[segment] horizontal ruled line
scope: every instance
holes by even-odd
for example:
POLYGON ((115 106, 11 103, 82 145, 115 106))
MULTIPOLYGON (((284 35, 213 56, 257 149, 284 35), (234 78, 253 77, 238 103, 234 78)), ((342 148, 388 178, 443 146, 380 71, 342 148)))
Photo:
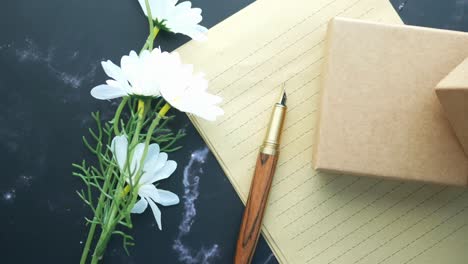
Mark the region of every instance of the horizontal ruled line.
MULTIPOLYGON (((317 241, 332 231, 336 228, 340 226, 353 217, 357 215, 370 206, 374 204, 382 199, 387 195, 393 192, 401 186, 403 185, 400 183, 387 192, 378 197, 357 211, 353 213, 353 214, 334 226, 324 233, 319 236, 315 238, 299 250, 301 251, 308 247, 313 243, 317 241)), ((332 244, 332 246, 347 237, 367 224, 386 212, 399 203, 397 202, 392 206, 387 208, 381 212, 376 216, 367 222, 346 235, 338 240, 338 241, 332 244)), ((326 250, 331 247, 331 246, 324 250, 320 253, 315 256, 318 257, 318 255, 322 253, 326 250)), ((408 197, 410 196, 409 194, 408 197)), ((400 200, 401 201, 404 199, 400 200)))
MULTIPOLYGON (((361 180, 361 178, 357 178, 347 185, 343 186, 340 190, 336 192, 332 195, 330 196, 326 199, 322 201, 318 204, 313 207, 313 208, 308 210, 309 213, 325 203, 332 199, 342 192, 355 184, 359 181, 361 180)), ((285 225, 284 228, 285 228, 295 223, 307 215, 307 213, 305 213, 294 219, 285 225)))
MULTIPOLYGON (((365 190, 359 193, 345 203, 343 204, 339 207, 333 210, 328 214, 327 215, 322 217, 317 221, 307 227, 308 228, 303 229, 291 238, 291 239, 295 239, 299 236, 303 234, 310 229, 320 223, 325 219, 334 214, 345 207, 349 205, 349 204, 368 192, 377 185, 383 182, 383 180, 380 180, 371 185, 365 190)), ((304 213, 308 214, 312 212, 314 208, 304 213)))
POLYGON ((218 74, 209 81, 213 81, 228 71, 247 59, 251 57, 260 51, 268 46, 276 40, 282 37, 288 32, 289 32, 295 28, 299 25, 305 22, 320 12, 325 8, 336 2, 338 0, 336 0, 328 2, 325 6, 320 7, 314 12, 303 19, 299 22, 290 27, 286 30, 278 34, 273 38, 262 46, 251 53, 247 56, 232 65, 222 72, 218 74))
MULTIPOLYGON (((446 202, 442 205, 425 216, 420 218, 419 220, 412 224, 408 227, 399 232, 391 238, 373 250, 367 253, 367 254, 356 261, 353 263, 357 263, 371 254, 386 245, 405 232, 411 228, 415 226, 428 217, 434 214, 438 211, 462 196, 465 193, 460 194, 454 198, 453 198, 446 202)), ((445 189, 446 188, 442 189, 445 190, 445 189)))
MULTIPOLYGON (((306 179, 295 186, 291 189, 286 192, 278 198, 269 204, 272 206, 284 198, 291 193, 295 191, 305 183, 313 179, 317 174, 315 174, 311 176, 306 178, 306 179)), ((311 163, 306 163, 306 164, 302 166, 302 167, 295 171, 291 174, 289 175, 291 176, 295 174, 300 171, 308 165, 311 163)), ((285 178, 289 178, 289 176, 285 178)))

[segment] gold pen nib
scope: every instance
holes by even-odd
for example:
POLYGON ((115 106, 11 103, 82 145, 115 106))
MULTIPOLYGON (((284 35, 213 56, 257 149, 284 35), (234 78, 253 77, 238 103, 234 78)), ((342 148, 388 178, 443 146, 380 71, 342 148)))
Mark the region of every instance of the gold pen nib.
POLYGON ((283 83, 282 86, 282 91, 279 102, 277 103, 282 105, 285 106, 286 106, 287 97, 285 89, 285 83, 283 83))

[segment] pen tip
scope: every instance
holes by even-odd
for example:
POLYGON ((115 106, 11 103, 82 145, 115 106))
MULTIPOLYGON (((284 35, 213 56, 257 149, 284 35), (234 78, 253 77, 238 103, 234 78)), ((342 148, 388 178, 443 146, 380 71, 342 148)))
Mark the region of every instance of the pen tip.
POLYGON ((286 93, 285 84, 284 82, 282 85, 282 90, 279 102, 278 103, 284 106, 286 106, 287 97, 286 93))

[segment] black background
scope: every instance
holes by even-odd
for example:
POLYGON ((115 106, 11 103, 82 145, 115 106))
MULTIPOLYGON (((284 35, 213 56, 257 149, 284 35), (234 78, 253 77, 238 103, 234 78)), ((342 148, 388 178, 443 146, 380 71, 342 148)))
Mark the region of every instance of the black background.
MULTIPOLYGON (((89 95, 89 90, 106 79, 99 62, 108 58, 117 63, 121 56, 141 47, 147 35, 147 22, 136 0, 3 0, 0 9, 0 129, 0 259, 0 263, 78 263, 87 231, 82 218, 91 214, 74 192, 84 186, 79 179, 71 176, 71 163, 91 158, 84 148, 80 140, 92 123, 90 112, 100 110, 104 118, 111 118, 118 100, 112 103, 96 100, 89 95)), ((191 177, 199 176, 199 189, 190 189, 196 211, 189 233, 181 238, 191 258, 182 259, 173 248, 185 212, 184 201, 183 168, 188 165, 192 152, 206 148, 204 143, 185 115, 179 114, 174 129, 184 128, 188 134, 180 143, 185 148, 169 156, 178 162, 180 169, 160 186, 181 195, 181 205, 162 209, 163 231, 156 230, 152 214, 148 212, 133 218, 135 227, 132 232, 137 243, 128 257, 122 249, 120 239, 113 239, 110 244, 103 263, 230 263, 234 254, 235 242, 243 206, 215 159, 210 153, 203 164, 195 164, 191 169, 191 177), (204 259, 206 251, 216 245, 218 253, 213 257, 204 259)), ((467 31, 468 23, 465 13, 468 9, 468 1, 460 0, 393 0, 392 3, 406 24, 467 31)), ((251 0, 194 0, 192 5, 203 9, 203 25, 209 28, 251 3, 251 0)), ((170 52, 187 41, 188 37, 162 32, 158 37, 156 45, 170 52)), ((265 241, 261 238, 253 263, 277 263, 265 241)))

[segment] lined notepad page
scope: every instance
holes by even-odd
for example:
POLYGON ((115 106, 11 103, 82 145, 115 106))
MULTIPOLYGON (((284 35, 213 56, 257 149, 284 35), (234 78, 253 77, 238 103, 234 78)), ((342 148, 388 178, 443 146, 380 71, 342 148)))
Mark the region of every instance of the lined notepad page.
POLYGON ((378 0, 259 0, 210 30, 208 43, 190 42, 178 50, 185 62, 194 64, 197 69, 205 72, 210 82, 210 91, 225 98, 222 106, 226 112, 224 116, 214 123, 191 117, 193 122, 217 158, 244 203, 247 198, 257 154, 264 135, 273 104, 280 94, 280 83, 286 81, 288 100, 288 110, 282 141, 281 153, 264 221, 262 232, 280 262, 289 263, 466 263, 468 259, 468 194, 461 189, 341 175, 327 175, 315 172, 311 165, 314 127, 317 116, 317 98, 327 22, 334 16, 341 16, 396 23, 402 23, 388 1, 378 0))

